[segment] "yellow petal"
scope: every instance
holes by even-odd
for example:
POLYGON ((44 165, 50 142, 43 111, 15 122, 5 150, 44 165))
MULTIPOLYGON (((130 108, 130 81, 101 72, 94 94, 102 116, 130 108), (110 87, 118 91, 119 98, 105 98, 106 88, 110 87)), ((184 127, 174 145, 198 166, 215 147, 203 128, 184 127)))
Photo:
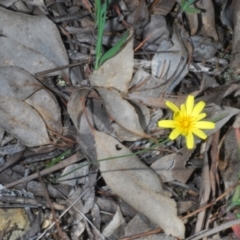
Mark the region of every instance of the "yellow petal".
POLYGON ((202 139, 206 139, 207 137, 207 135, 201 130, 197 128, 194 128, 190 130, 197 136, 202 139))
POLYGON ((186 108, 184 104, 181 104, 180 109, 180 113, 179 113, 181 117, 183 117, 187 115, 186 112, 186 108))
POLYGON ((176 125, 175 121, 171 120, 161 120, 158 122, 158 126, 164 128, 175 128, 176 126, 176 125))
POLYGON ((186 137, 188 133, 189 132, 185 129, 182 129, 182 130, 181 134, 186 137))
POLYGON ((189 149, 193 149, 194 145, 194 140, 193 135, 191 131, 189 131, 186 137, 187 148, 189 149))
POLYGON ((186 104, 186 111, 187 115, 191 115, 193 110, 194 104, 194 96, 190 95, 187 97, 186 104))
POLYGON ((206 104, 202 101, 201 101, 197 103, 194 108, 192 112, 192 116, 196 116, 204 109, 205 105, 206 104))
POLYGON ((179 108, 173 103, 169 101, 165 101, 167 102, 165 103, 168 107, 169 108, 174 112, 174 113, 179 112, 179 108))
POLYGON ((200 121, 196 122, 196 123, 195 127, 201 129, 214 129, 215 127, 215 123, 208 121, 200 121))
POLYGON ((176 128, 170 133, 169 138, 172 140, 176 139, 181 133, 180 129, 176 128))
POLYGON ((194 121, 198 121, 206 117, 206 113, 201 113, 197 115, 195 119, 194 117, 194 121))

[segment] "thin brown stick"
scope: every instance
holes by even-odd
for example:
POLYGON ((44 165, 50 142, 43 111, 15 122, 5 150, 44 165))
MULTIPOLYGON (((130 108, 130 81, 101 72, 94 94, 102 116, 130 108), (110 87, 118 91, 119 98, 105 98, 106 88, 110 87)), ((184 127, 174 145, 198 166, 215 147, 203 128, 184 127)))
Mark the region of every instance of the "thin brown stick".
POLYGON ((239 181, 227 190, 221 195, 213 201, 205 205, 193 212, 181 218, 183 220, 184 220, 196 214, 209 207, 213 206, 216 202, 220 200, 224 197, 235 188, 236 188, 236 186, 240 184, 240 181, 239 181))
POLYGON ((162 232, 162 229, 161 228, 157 228, 157 229, 152 230, 144 232, 144 233, 137 234, 121 238, 118 240, 132 240, 137 238, 141 238, 151 235, 156 234, 162 232))
POLYGON ((58 67, 43 71, 35 73, 36 78, 37 77, 41 77, 49 73, 55 72, 61 70, 72 67, 76 66, 81 65, 88 62, 89 60, 86 61, 86 60, 78 62, 75 63, 62 66, 58 67))
POLYGON ((216 228, 210 229, 209 230, 202 232, 204 233, 196 233, 195 235, 188 238, 185 240, 197 240, 202 239, 211 235, 215 234, 232 227, 232 226, 240 224, 240 219, 234 219, 236 220, 229 221, 220 225, 215 227, 216 228))
MULTIPOLYGON (((47 169, 45 169, 40 172, 41 176, 43 176, 53 172, 57 171, 81 160, 84 159, 83 155, 79 152, 76 153, 70 157, 59 163, 47 169)), ((10 188, 19 184, 22 183, 30 181, 38 177, 38 174, 36 173, 29 176, 13 182, 5 185, 6 188, 10 188)))

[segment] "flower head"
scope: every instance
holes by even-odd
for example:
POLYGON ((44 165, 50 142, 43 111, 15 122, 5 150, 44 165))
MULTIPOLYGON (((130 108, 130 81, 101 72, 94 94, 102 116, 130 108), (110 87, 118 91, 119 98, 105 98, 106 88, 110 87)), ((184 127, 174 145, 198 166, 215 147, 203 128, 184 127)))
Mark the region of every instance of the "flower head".
POLYGON ((193 149, 194 145, 194 140, 193 133, 197 136, 202 139, 206 139, 207 135, 200 129, 215 129, 215 123, 208 121, 199 121, 206 117, 206 113, 201 113, 205 106, 205 103, 202 101, 198 102, 194 107, 194 96, 190 95, 187 98, 187 99, 185 104, 181 104, 180 109, 173 103, 169 101, 166 101, 166 105, 173 111, 173 120, 161 120, 158 122, 158 126, 164 128, 173 128, 172 132, 170 133, 169 138, 172 140, 176 139, 179 135, 183 135, 186 139, 187 149, 193 149))

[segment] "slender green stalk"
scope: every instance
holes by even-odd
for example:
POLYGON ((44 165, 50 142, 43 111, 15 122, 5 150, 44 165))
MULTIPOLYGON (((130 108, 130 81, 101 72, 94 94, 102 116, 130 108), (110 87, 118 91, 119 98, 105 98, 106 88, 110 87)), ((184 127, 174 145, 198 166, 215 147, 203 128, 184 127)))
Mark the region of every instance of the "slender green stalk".
POLYGON ((104 30, 105 25, 106 21, 107 8, 109 3, 108 0, 105 0, 103 4, 102 5, 100 0, 95 0, 95 10, 96 16, 95 23, 97 30, 97 34, 96 53, 96 59, 94 68, 96 70, 107 60, 111 58, 118 53, 123 45, 126 41, 129 35, 129 32, 124 33, 122 37, 120 38, 116 44, 105 53, 103 53, 102 46, 102 42, 104 30))
POLYGON ((95 66, 95 70, 99 68, 99 62, 102 55, 102 41, 104 29, 105 24, 106 20, 106 16, 108 3, 108 0, 105 0, 103 4, 101 6, 101 1, 99 0, 95 0, 95 11, 97 16, 96 17, 97 36, 96 53, 96 59, 95 66))
POLYGON ((129 157, 140 154, 147 152, 150 150, 154 150, 158 147, 170 141, 170 139, 166 139, 157 144, 152 146, 153 147, 151 147, 138 151, 137 152, 125 155, 118 156, 102 159, 97 160, 84 164, 77 168, 59 177, 52 180, 54 182, 55 182, 59 179, 66 176, 79 169, 83 167, 88 166, 93 164, 97 164, 102 161, 106 161, 120 158, 129 157))
POLYGON ((181 12, 189 13, 190 14, 198 13, 202 12, 200 10, 190 6, 195 2, 197 1, 195 0, 181 0, 180 7, 181 5, 181 12))
POLYGON ((71 153, 71 149, 70 149, 66 151, 62 153, 62 154, 55 158, 53 158, 51 162, 45 166, 45 169, 49 168, 58 163, 64 158, 71 153))

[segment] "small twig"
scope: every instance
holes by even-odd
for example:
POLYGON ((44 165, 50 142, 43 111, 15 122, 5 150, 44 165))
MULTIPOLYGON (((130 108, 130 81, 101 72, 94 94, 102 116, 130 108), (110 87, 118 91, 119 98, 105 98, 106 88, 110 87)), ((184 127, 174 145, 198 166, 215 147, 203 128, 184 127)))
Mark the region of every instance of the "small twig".
MULTIPOLYGON (((7 196, 3 195, 5 196, 0 196, 1 208, 10 208, 8 207, 21 208, 27 207, 30 208, 36 208, 40 207, 45 208, 49 208, 49 206, 47 202, 44 201, 46 200, 39 200, 31 198, 23 197, 18 196, 17 198, 14 196, 7 196)), ((53 202, 53 206, 55 210, 57 210, 61 211, 65 209, 65 206, 57 203, 53 202)))
POLYGON ((196 233, 195 235, 188 238, 185 240, 197 240, 202 239, 209 236, 217 233, 227 229, 230 228, 235 225, 240 224, 240 219, 236 219, 231 221, 230 221, 222 224, 212 229, 205 231, 204 232, 199 234, 200 233, 196 233))
POLYGON ((88 63, 90 61, 88 60, 82 60, 84 61, 80 61, 75 63, 62 66, 58 67, 43 71, 35 73, 35 76, 38 78, 50 73, 54 72, 68 68, 73 67, 84 64, 84 63, 88 63))
POLYGON ((148 36, 140 43, 138 45, 134 50, 135 53, 139 48, 140 48, 151 38, 153 34, 151 34, 148 36))
POLYGON ((72 14, 67 14, 62 16, 52 17, 51 20, 56 23, 67 21, 70 21, 79 19, 87 16, 91 14, 90 13, 88 10, 80 10, 72 14))
POLYGON ((240 181, 239 181, 227 190, 221 195, 213 201, 209 203, 204 206, 201 207, 195 211, 181 218, 183 220, 187 219, 207 208, 213 206, 216 202, 220 200, 224 197, 236 187, 236 186, 240 184, 240 181))
MULTIPOLYGON (((47 169, 45 169, 40 172, 41 176, 43 176, 66 167, 69 165, 70 165, 84 159, 82 154, 79 152, 76 153, 70 157, 59 163, 47 169)), ((6 188, 10 188, 19 184, 22 183, 30 181, 38 177, 38 174, 36 173, 29 176, 13 182, 5 185, 6 188)))
POLYGON ((161 228, 157 228, 157 229, 152 230, 144 232, 144 233, 137 234, 121 238, 118 240, 132 240, 134 239, 146 237, 150 235, 156 234, 162 232, 162 229, 161 228))
POLYGON ((47 191, 46 187, 44 183, 41 175, 37 167, 37 171, 39 182, 41 183, 43 190, 44 195, 50 207, 53 217, 54 223, 55 221, 56 227, 60 238, 61 236, 61 239, 68 239, 68 238, 64 232, 62 230, 60 226, 59 221, 56 216, 56 213, 51 200, 47 191))

